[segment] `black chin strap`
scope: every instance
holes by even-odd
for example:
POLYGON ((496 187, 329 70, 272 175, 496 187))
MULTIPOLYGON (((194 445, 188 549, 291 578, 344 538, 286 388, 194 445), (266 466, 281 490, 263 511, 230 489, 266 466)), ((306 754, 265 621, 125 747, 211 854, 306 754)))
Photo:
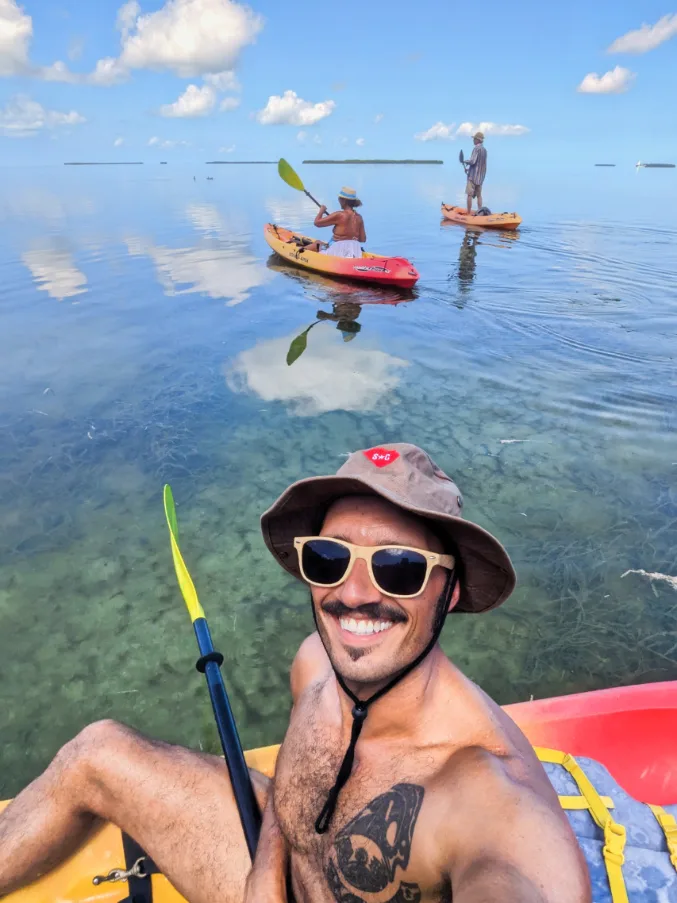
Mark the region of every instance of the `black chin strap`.
MULTIPOLYGON (((335 810, 339 795, 351 775, 355 753, 355 747, 367 716, 369 707, 393 688, 421 663, 432 650, 438 641, 443 628, 450 601, 457 581, 456 575, 453 570, 449 575, 436 616, 432 637, 422 652, 387 684, 366 700, 360 700, 347 686, 341 675, 334 669, 335 676, 341 688, 354 704, 351 714, 353 719, 350 741, 337 775, 336 780, 315 823, 316 834, 324 834, 328 829, 335 810)), ((317 625, 314 606, 313 613, 317 625)))

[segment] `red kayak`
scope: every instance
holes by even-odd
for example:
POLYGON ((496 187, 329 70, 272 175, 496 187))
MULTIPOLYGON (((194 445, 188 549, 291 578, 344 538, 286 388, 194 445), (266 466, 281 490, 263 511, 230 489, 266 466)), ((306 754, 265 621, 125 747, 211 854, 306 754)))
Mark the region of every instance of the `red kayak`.
POLYGON ((677 681, 671 681, 609 689, 505 706, 505 710, 519 725, 532 744, 565 751, 573 755, 593 758, 606 766, 616 781, 632 796, 641 802, 668 805, 677 804, 677 681))
POLYGON ((264 228, 264 236, 269 246, 282 258, 300 267, 330 276, 379 285, 411 289, 419 279, 419 273, 409 261, 402 257, 386 257, 364 251, 361 258, 346 258, 306 250, 312 239, 274 224, 266 224, 264 228))

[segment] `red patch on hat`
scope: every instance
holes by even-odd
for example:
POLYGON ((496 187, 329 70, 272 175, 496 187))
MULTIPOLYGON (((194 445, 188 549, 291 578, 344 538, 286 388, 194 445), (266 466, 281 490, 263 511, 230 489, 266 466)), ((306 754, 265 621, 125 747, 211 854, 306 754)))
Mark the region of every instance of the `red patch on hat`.
POLYGON ((393 449, 389 450, 381 447, 377 447, 364 451, 363 454, 376 466, 380 468, 387 466, 397 460, 400 456, 399 452, 393 449))

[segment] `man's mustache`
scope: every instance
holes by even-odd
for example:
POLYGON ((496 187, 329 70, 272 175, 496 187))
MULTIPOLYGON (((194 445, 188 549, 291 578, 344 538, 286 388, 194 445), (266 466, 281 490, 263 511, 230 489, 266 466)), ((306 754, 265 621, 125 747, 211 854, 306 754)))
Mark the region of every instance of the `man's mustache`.
POLYGON ((338 599, 324 601, 320 607, 324 613, 337 617, 353 617, 357 615, 374 620, 387 620, 397 623, 405 623, 407 618, 402 611, 385 603, 367 603, 358 607, 348 607, 338 599))

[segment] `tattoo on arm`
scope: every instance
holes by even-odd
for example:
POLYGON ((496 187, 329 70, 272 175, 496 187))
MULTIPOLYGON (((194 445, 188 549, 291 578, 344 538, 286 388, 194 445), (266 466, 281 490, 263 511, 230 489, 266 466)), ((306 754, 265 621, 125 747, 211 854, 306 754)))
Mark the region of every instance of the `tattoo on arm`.
POLYGON ((418 785, 402 783, 394 786, 387 792, 377 797, 340 830, 335 839, 326 871, 326 878, 336 903, 365 903, 366 895, 390 893, 388 897, 381 898, 388 903, 420 903, 421 891, 417 884, 403 881, 397 871, 405 871, 409 863, 414 830, 424 797, 424 788, 418 785))

